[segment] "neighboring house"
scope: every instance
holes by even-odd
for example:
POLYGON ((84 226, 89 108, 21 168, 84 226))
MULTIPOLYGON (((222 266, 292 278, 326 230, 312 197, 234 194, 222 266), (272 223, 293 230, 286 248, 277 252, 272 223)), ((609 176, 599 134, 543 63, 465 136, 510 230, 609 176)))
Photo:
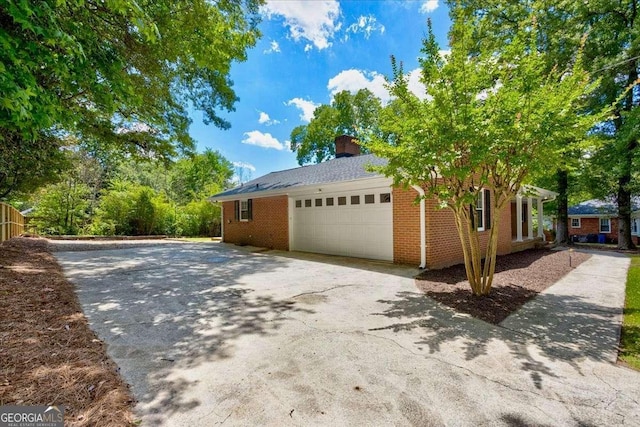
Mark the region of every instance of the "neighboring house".
MULTIPOLYGON (((568 208, 568 228, 570 238, 575 241, 587 241, 594 242, 603 240, 608 243, 616 243, 618 239, 618 211, 616 203, 611 200, 603 200, 593 199, 575 205, 568 208)), ((631 231, 632 237, 635 243, 640 243, 639 235, 640 233, 640 197, 632 198, 632 210, 631 231)))
MULTIPOLYGON (((348 136, 336 137, 336 158, 322 163, 271 173, 210 197, 211 201, 222 202, 222 240, 229 243, 381 260, 430 268, 439 268, 463 262, 463 254, 452 212, 447 209, 439 209, 434 198, 415 203, 417 196, 424 193, 420 187, 405 189, 394 187, 391 179, 367 170, 367 165, 382 165, 387 161, 370 154, 360 155, 359 146, 348 136)), ((486 243, 489 233, 488 229, 492 215, 499 215, 501 220, 498 247, 499 255, 532 247, 544 239, 543 229, 536 230, 535 236, 533 210, 537 210, 537 223, 542 224, 542 203, 555 198, 555 193, 529 186, 526 195, 517 197, 501 212, 490 212, 490 193, 484 190, 476 205, 481 243, 486 243)))

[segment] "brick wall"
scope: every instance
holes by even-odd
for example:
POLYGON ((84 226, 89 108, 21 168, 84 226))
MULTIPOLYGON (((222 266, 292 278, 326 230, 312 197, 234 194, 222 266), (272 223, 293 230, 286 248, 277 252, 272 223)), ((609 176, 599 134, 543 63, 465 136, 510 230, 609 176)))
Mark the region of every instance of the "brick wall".
MULTIPOLYGON (((454 216, 450 208, 439 209, 435 199, 428 199, 426 203, 427 259, 427 268, 434 269, 442 268, 464 262, 462 247, 455 224, 454 216)), ((508 204, 500 213, 500 221, 498 241, 498 255, 506 254, 511 251, 511 218, 510 205, 508 204)), ((490 231, 488 230, 479 233, 481 248, 485 248, 490 231)))
POLYGON ((284 250, 289 250, 288 211, 288 196, 278 196, 265 198, 253 198, 252 205, 253 221, 240 221, 235 219, 234 206, 233 201, 223 203, 224 235, 224 241, 230 243, 256 246, 284 250))
MULTIPOLYGON (((454 216, 450 209, 438 209, 435 199, 427 199, 425 203, 426 215, 426 250, 427 268, 433 269, 445 267, 464 262, 462 248, 455 225, 454 216)), ((419 204, 413 204, 418 192, 412 189, 406 190, 393 188, 393 207, 394 259, 395 263, 411 265, 419 265, 421 257, 420 248, 420 213, 419 204)), ((511 217, 510 206, 508 205, 500 213, 500 224, 498 240, 498 254, 508 254, 511 250, 511 217)), ((480 245, 485 248, 490 231, 480 232, 480 245)))
POLYGON ((417 266, 421 263, 420 240, 420 213, 419 204, 415 204, 414 202, 418 194, 414 189, 405 190, 398 188, 392 189, 393 213, 393 238, 394 262, 400 264, 413 265, 417 266))
MULTIPOLYGON (((600 234, 599 223, 599 218, 581 218, 581 228, 575 228, 571 227, 571 219, 569 219, 568 224, 569 235, 581 235, 596 234, 600 234)), ((616 218, 611 218, 611 233, 605 233, 607 239, 617 239, 618 235, 618 222, 616 218)))
MULTIPOLYGON (((576 235, 583 236, 590 234, 600 234, 599 222, 599 218, 582 218, 581 219, 581 228, 575 228, 571 227, 571 219, 568 220, 568 228, 570 236, 576 235)), ((611 218, 611 233, 604 233, 608 242, 618 242, 618 218, 611 218)), ((640 244, 640 236, 632 236, 633 243, 640 244)))

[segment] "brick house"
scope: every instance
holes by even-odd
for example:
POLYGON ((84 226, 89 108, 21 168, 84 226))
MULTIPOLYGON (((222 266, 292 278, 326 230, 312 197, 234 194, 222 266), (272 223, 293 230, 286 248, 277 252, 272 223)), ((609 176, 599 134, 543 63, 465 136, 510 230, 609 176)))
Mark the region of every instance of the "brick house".
MULTIPOLYGON (((618 237, 618 213, 616 204, 611 200, 605 200, 593 199, 575 205, 568 208, 568 227, 570 239, 574 241, 589 241, 594 242, 603 240, 607 243, 617 243, 618 237)), ((632 238, 636 244, 640 244, 640 198, 634 198, 632 201, 632 218, 631 222, 632 238)))
MULTIPOLYGON (((222 238, 224 242, 251 245, 289 251, 302 251, 380 260, 429 268, 440 268, 463 262, 462 250, 452 214, 448 209, 439 209, 434 199, 424 199, 415 204, 416 197, 425 193, 417 186, 407 189, 393 187, 392 179, 368 170, 367 165, 382 165, 386 161, 371 154, 360 155, 359 147, 349 136, 341 136, 336 139, 336 158, 322 163, 271 173, 215 195, 210 200, 222 203, 222 238)), ((511 204, 500 212, 490 212, 490 194, 488 190, 483 191, 476 205, 481 244, 485 244, 489 234, 487 227, 493 215, 499 215, 501 222, 499 234, 498 254, 504 254, 529 248, 545 239, 541 226, 534 233, 534 221, 533 210, 537 210, 537 223, 542 225, 542 203, 555 198, 555 193, 534 187, 527 187, 527 195, 518 195, 511 204)))

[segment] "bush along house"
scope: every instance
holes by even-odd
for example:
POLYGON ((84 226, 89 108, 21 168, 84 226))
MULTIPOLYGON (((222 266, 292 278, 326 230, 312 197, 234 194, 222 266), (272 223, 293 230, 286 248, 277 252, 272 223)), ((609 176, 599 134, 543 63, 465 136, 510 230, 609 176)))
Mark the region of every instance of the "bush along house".
MULTIPOLYGON (((388 261, 427 268, 440 268, 463 262, 463 255, 452 212, 447 209, 439 209, 434 199, 424 199, 415 204, 416 196, 424 194, 423 189, 417 186, 407 190, 394 187, 391 179, 368 170, 367 165, 382 165, 386 161, 371 154, 360 154, 360 148, 348 135, 336 137, 336 158, 325 162, 271 173, 215 195, 209 200, 222 203, 222 240, 228 243, 257 246, 286 251, 300 251, 388 261)), ((489 233, 487 227, 492 215, 499 215, 501 222, 499 236, 498 254, 505 254, 533 247, 544 240, 543 227, 534 227, 534 222, 542 224, 542 207, 544 202, 555 198, 555 193, 535 187, 527 187, 526 194, 519 194, 502 212, 490 212, 490 191, 484 190, 476 205, 481 244, 485 244, 489 233)))

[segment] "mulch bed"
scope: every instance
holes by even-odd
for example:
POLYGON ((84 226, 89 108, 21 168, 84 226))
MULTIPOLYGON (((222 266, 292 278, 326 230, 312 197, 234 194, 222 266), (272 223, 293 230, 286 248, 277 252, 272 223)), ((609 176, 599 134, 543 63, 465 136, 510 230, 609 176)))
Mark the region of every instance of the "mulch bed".
POLYGON ((132 409, 134 401, 127 384, 119 377, 117 365, 107 356, 105 346, 90 329, 74 291, 74 286, 64 278, 60 267, 48 249, 47 240, 34 238, 14 238, 0 245, 0 405, 63 405, 65 409, 65 426, 129 426, 136 425, 132 409))
POLYGON ((591 256, 583 252, 555 251, 547 249, 533 249, 498 257, 492 288, 489 295, 478 297, 473 295, 462 264, 439 270, 431 270, 421 273, 416 279, 417 287, 430 297, 456 310, 493 324, 498 324, 528 301, 553 284, 591 256), (569 261, 571 256, 571 266, 569 261))

